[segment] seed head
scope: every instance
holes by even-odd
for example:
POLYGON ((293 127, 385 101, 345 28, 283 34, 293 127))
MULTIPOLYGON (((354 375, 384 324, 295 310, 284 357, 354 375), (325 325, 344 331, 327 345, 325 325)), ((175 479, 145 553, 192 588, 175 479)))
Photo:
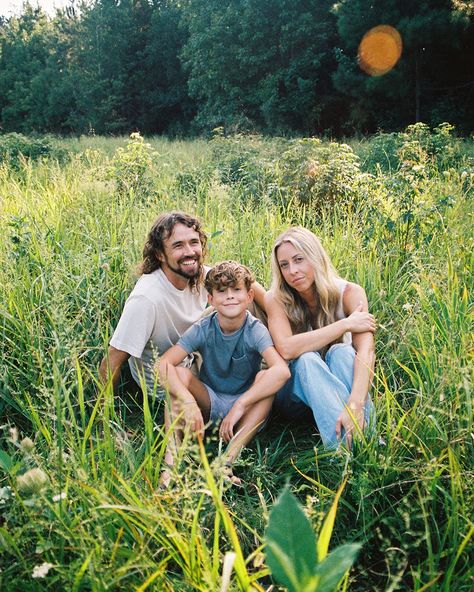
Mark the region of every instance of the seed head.
POLYGON ((21 493, 29 494, 38 493, 46 486, 48 482, 48 478, 46 474, 42 469, 38 468, 33 468, 21 475, 17 479, 17 484, 18 488, 21 493))

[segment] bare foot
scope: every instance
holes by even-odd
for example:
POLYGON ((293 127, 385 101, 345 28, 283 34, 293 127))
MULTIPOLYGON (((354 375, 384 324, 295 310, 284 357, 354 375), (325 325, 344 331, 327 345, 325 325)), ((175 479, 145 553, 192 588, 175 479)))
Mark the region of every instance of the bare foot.
POLYGON ((222 472, 224 476, 224 480, 237 487, 241 487, 243 486, 242 481, 241 479, 233 474, 232 465, 228 464, 227 464, 223 466, 222 472))
POLYGON ((172 469, 171 465, 165 465, 166 469, 165 467, 161 472, 159 480, 158 488, 163 490, 168 488, 170 485, 172 476, 171 473, 171 469, 172 469))

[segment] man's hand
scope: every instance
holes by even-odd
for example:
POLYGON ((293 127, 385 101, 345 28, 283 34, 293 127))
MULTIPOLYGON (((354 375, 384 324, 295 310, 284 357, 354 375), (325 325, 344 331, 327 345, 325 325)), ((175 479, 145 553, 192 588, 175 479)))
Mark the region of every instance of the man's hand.
POLYGON ((354 434, 361 432, 365 426, 364 409, 363 405, 353 403, 349 403, 348 407, 343 410, 339 416, 336 423, 336 433, 338 440, 341 440, 343 429, 345 434, 347 448, 351 449, 354 434))
POLYGON ((183 419, 187 428, 197 435, 204 432, 204 423, 202 413, 196 401, 189 402, 185 402, 181 404, 181 408, 183 413, 183 419))
POLYGON ((232 407, 227 415, 223 419, 219 430, 219 434, 222 439, 228 444, 234 436, 234 427, 241 419, 245 412, 245 408, 238 399, 232 407))

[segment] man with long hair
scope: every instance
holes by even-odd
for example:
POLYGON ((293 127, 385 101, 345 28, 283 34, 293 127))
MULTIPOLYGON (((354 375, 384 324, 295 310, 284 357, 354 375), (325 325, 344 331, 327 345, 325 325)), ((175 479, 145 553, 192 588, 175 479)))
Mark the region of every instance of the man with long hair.
POLYGON ((176 211, 162 214, 155 220, 149 233, 143 251, 143 261, 141 265, 141 275, 125 304, 120 320, 110 342, 109 348, 99 367, 99 374, 104 385, 111 376, 114 389, 118 386, 122 365, 128 361, 133 379, 139 385, 157 390, 157 379, 153 367, 157 358, 175 344, 183 333, 202 315, 207 303, 207 293, 204 287, 205 270, 202 262, 206 252, 207 237, 198 218, 176 211))

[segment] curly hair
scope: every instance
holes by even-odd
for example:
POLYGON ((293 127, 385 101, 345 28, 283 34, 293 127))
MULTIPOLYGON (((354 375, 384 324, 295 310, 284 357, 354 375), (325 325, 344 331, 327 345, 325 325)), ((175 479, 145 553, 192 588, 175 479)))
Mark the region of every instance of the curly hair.
MULTIPOLYGON (((206 254, 207 236, 203 230, 201 222, 195 217, 180 211, 174 211, 162 214, 155 220, 150 230, 143 249, 143 260, 138 271, 143 274, 149 274, 161 267, 161 262, 159 256, 164 253, 164 240, 169 238, 174 228, 177 224, 181 224, 196 231, 199 235, 204 258, 206 254)), ((191 287, 196 286, 199 281, 202 281, 203 269, 197 278, 191 278, 190 283, 191 287)))
POLYGON ((222 287, 235 287, 239 282, 243 282, 247 291, 250 290, 252 284, 255 280, 251 271, 245 266, 234 261, 229 260, 218 263, 210 270, 208 272, 205 279, 205 287, 210 295, 213 291, 222 287))

